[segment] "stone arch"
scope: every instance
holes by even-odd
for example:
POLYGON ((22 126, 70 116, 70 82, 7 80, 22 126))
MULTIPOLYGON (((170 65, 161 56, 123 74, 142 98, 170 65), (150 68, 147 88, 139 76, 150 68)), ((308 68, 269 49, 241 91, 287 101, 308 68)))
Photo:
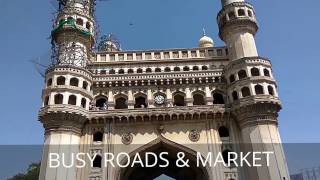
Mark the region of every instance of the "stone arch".
POLYGON ((114 96, 115 102, 115 109, 127 109, 128 107, 128 97, 126 95, 122 94, 117 94, 119 95, 114 96))
POLYGON ((135 101, 134 108, 146 108, 148 105, 147 99, 147 95, 143 93, 139 92, 138 94, 137 92, 134 96, 135 101))
POLYGON ((192 94, 193 100, 193 105, 206 105, 205 94, 205 92, 198 90, 196 92, 195 90, 192 94))
MULTIPOLYGON (((212 179, 212 176, 209 167, 197 167, 196 164, 197 152, 187 147, 174 142, 167 139, 162 136, 149 143, 129 153, 130 162, 138 152, 141 157, 144 161, 144 156, 146 152, 152 152, 158 155, 161 152, 169 152, 169 156, 165 156, 169 161, 169 166, 164 168, 158 167, 148 168, 144 168, 140 166, 130 167, 126 168, 122 168, 118 167, 116 170, 114 179, 117 180, 142 179, 153 179, 163 174, 179 180, 181 179, 188 180, 207 180, 212 179), (175 164, 178 152, 183 152, 190 161, 189 162, 190 167, 178 168, 175 164)), ((128 162, 126 158, 123 158, 120 162, 121 164, 125 164, 128 162)))
POLYGON ((185 97, 186 99, 186 94, 180 91, 176 91, 178 92, 173 93, 173 100, 174 106, 185 106, 186 104, 185 97))

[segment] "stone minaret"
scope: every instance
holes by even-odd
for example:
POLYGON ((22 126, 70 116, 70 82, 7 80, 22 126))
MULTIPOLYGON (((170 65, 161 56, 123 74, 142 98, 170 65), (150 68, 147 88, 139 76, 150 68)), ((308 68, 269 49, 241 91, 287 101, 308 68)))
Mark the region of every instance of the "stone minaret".
POLYGON ((222 9, 219 13, 217 18, 219 26, 221 40, 225 41, 228 48, 230 63, 225 69, 224 75, 228 83, 228 95, 232 102, 231 107, 233 116, 237 121, 241 130, 243 146, 243 151, 273 151, 275 154, 271 156, 271 164, 268 168, 265 163, 264 167, 255 168, 246 168, 242 178, 240 179, 269 180, 288 180, 289 176, 286 162, 279 134, 277 117, 281 106, 276 88, 277 86, 272 74, 271 64, 269 60, 265 58, 259 57, 254 38, 258 28, 255 12, 252 5, 248 4, 243 0, 222 0, 222 9))
POLYGON ((70 165, 71 161, 70 157, 71 153, 75 153, 79 152, 79 147, 80 139, 83 127, 88 117, 89 103, 93 97, 91 90, 92 82, 92 77, 90 72, 86 70, 86 65, 90 56, 92 46, 94 42, 94 25, 93 12, 94 2, 90 0, 85 1, 71 0, 59 0, 59 10, 54 23, 54 28, 52 31, 53 57, 54 63, 46 72, 45 83, 46 84, 42 94, 43 104, 39 114, 39 120, 42 122, 45 129, 45 140, 39 180, 66 180, 77 179, 75 165, 71 168, 63 168, 62 164, 59 168, 49 168, 48 157, 50 153, 57 153, 61 156, 63 154, 67 157, 66 165, 70 165))

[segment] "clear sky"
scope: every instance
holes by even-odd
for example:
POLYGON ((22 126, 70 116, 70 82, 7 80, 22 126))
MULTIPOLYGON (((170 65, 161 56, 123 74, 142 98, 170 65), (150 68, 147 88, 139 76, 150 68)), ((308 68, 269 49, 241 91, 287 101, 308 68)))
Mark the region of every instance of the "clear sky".
MULTIPOLYGON (((260 29, 256 39, 259 52, 261 56, 268 57, 272 60, 274 73, 278 81, 280 96, 284 105, 279 118, 282 138, 284 142, 320 142, 320 134, 319 110, 320 104, 318 69, 320 64, 319 53, 320 31, 319 14, 320 1, 316 0, 252 0, 251 3, 255 6, 260 25, 260 29)), ((37 115, 40 105, 41 90, 43 85, 43 78, 38 74, 29 60, 39 58, 44 62, 49 52, 50 42, 48 38, 50 33, 52 15, 54 9, 49 0, 0 0, 0 67, 1 97, 0 112, 1 116, 0 135, 0 144, 41 144, 43 140, 43 127, 37 120, 37 115)), ((202 27, 206 28, 208 34, 215 40, 217 45, 223 45, 218 36, 218 29, 215 17, 220 7, 220 0, 111 0, 98 3, 97 14, 101 34, 111 32, 115 34, 121 42, 124 49, 135 49, 193 47, 197 47, 197 42, 202 33, 202 27)))

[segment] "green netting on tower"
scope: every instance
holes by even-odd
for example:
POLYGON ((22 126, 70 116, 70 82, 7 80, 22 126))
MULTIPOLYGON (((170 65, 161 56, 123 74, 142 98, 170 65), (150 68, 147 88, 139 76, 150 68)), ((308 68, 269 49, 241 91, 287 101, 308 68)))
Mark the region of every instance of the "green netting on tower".
POLYGON ((82 35, 86 36, 90 36, 92 35, 91 32, 87 31, 82 29, 77 26, 74 19, 66 19, 68 20, 64 20, 60 21, 57 27, 51 31, 51 36, 52 36, 58 31, 66 24, 74 28, 79 31, 82 35))

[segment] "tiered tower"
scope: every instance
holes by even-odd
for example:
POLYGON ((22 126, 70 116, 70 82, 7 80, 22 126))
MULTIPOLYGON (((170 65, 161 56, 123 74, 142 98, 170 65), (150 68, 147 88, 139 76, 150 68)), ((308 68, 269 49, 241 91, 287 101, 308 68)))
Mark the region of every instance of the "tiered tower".
POLYGON ((57 153, 66 155, 68 164, 70 161, 70 154, 79 152, 79 146, 82 129, 88 116, 89 104, 93 97, 91 92, 92 80, 91 73, 85 69, 88 61, 91 55, 91 50, 95 40, 94 29, 95 25, 93 16, 94 0, 85 0, 81 1, 75 0, 59 0, 59 10, 54 23, 54 28, 52 31, 52 38, 53 56, 52 54, 53 65, 47 70, 45 78, 46 85, 43 91, 43 108, 40 109, 39 118, 45 129, 45 143, 39 180, 67 180, 76 179, 76 171, 75 167, 69 168, 49 168, 48 157, 49 153, 57 153))
POLYGON ((240 128, 242 139, 243 150, 248 151, 270 151, 276 154, 271 158, 272 163, 268 168, 265 163, 263 167, 246 169, 245 176, 249 179, 269 180, 278 179, 285 180, 289 179, 289 175, 277 125, 278 125, 277 119, 279 110, 281 109, 281 105, 276 88, 276 82, 273 76, 271 67, 271 63, 267 58, 259 57, 254 38, 258 28, 256 16, 253 6, 243 0, 222 0, 222 9, 219 13, 217 18, 219 26, 220 34, 221 39, 226 43, 228 49, 230 62, 224 70, 224 74, 227 81, 227 92, 231 102, 231 111, 240 128))

